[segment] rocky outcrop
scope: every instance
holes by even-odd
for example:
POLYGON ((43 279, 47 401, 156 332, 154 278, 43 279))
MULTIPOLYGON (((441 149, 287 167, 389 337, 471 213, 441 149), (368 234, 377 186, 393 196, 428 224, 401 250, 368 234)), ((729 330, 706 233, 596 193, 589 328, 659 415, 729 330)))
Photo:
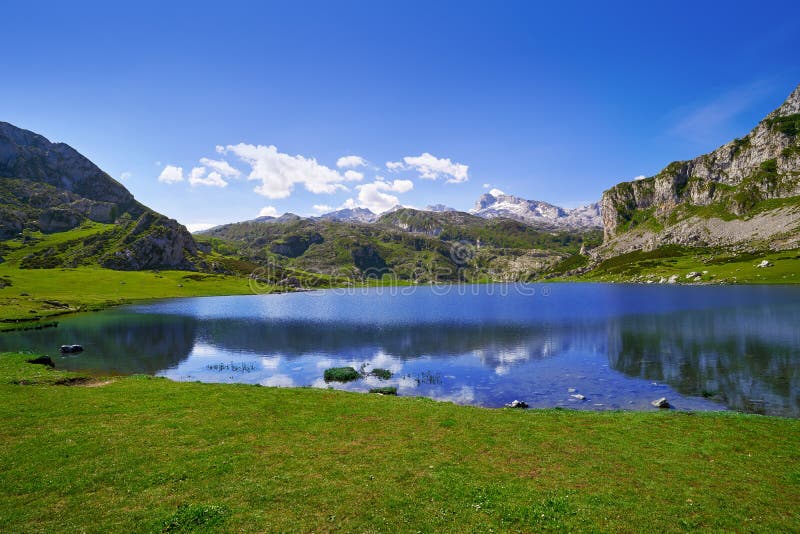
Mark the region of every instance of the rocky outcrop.
POLYGON ((324 241, 323 237, 317 232, 313 232, 306 235, 289 235, 282 239, 271 244, 270 249, 273 253, 292 258, 298 257, 306 252, 311 245, 315 244, 319 244, 324 241))
MULTIPOLYGON (((701 214, 707 219, 718 213, 726 214, 725 219, 747 216, 764 200, 793 197, 800 194, 800 85, 780 107, 765 117, 752 131, 742 138, 731 141, 712 152, 687 161, 673 162, 655 176, 632 182, 623 182, 605 192, 600 203, 606 243, 611 242, 643 221, 652 220, 657 222, 654 227, 669 226, 697 215, 698 210, 693 208, 714 206, 716 210, 706 210, 701 214)), ((673 236, 671 242, 679 242, 684 236, 673 236)), ((650 236, 658 242, 664 236, 650 236)), ((712 239, 705 244, 714 244, 712 239)))
POLYGON ((138 270, 162 268, 173 268, 190 270, 194 268, 191 257, 196 255, 198 251, 196 243, 187 229, 176 221, 147 210, 134 225, 114 251, 101 259, 101 265, 108 268, 120 270, 138 270))

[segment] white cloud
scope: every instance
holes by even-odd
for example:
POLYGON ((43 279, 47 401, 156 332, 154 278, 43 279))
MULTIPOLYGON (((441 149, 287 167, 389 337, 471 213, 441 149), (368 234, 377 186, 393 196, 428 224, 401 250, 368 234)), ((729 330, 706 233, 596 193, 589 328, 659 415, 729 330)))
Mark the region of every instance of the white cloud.
POLYGON ((290 376, 283 374, 277 374, 270 377, 261 380, 260 385, 268 387, 292 387, 295 385, 294 381, 290 376))
POLYGON ((497 188, 494 188, 489 191, 489 193, 493 196, 497 196, 506 194, 503 191, 497 188))
POLYGON ((395 180, 390 183, 378 176, 375 182, 356 186, 359 192, 357 201, 353 199, 348 199, 343 206, 345 208, 364 207, 369 209, 376 214, 386 211, 400 203, 399 198, 395 195, 389 194, 389 192, 400 193, 404 193, 413 189, 413 182, 410 180, 395 180))
POLYGON ((266 216, 277 217, 278 213, 276 208, 272 206, 266 206, 260 210, 258 215, 259 217, 266 216))
POLYGON ((414 185, 411 180, 394 180, 392 183, 384 182, 378 176, 379 181, 375 183, 385 183, 388 185, 380 187, 392 191, 400 193, 404 193, 409 191, 413 189, 414 185))
POLYGON ((412 168, 416 170, 420 173, 420 177, 428 179, 437 179, 441 177, 447 177, 447 183, 460 183, 468 180, 468 166, 460 163, 454 163, 448 158, 438 158, 426 152, 418 156, 405 156, 403 160, 407 168, 412 168))
POLYGON ((333 211, 334 208, 328 205, 320 204, 316 204, 312 206, 314 210, 319 213, 322 214, 333 211))
POLYGON ((367 162, 362 157, 354 155, 344 156, 339 158, 336 163, 337 167, 342 168, 353 168, 366 166, 367 162))
POLYGON ((344 174, 345 178, 349 181, 360 181, 363 179, 364 175, 362 172, 358 172, 353 170, 347 170, 344 174))
POLYGON ((121 180, 119 181, 125 181, 131 178, 132 177, 132 173, 127 171, 126 172, 122 172, 119 179, 121 180))
POLYGON ((185 225, 189 232, 192 233, 209 229, 218 225, 213 223, 191 223, 185 225))
POLYGON ((196 167, 192 169, 189 178, 190 185, 195 186, 199 185, 215 187, 226 187, 228 184, 218 172, 214 171, 205 176, 207 169, 204 167, 196 167))
POLYGON ((228 145, 225 149, 225 153, 232 153, 250 165, 252 170, 247 180, 261 181, 261 185, 255 187, 255 192, 268 198, 278 199, 290 196, 296 184, 303 184, 308 191, 317 194, 325 193, 332 194, 339 190, 348 190, 341 182, 348 181, 348 178, 337 171, 320 164, 313 158, 306 158, 300 155, 293 156, 279 152, 274 145, 268 146, 241 143, 237 145, 228 145))
POLYGON ((635 181, 643 180, 646 179, 646 176, 642 175, 639 175, 635 177, 632 179, 635 181))
POLYGON ((200 163, 205 166, 210 168, 219 173, 219 175, 231 178, 240 176, 241 172, 237 169, 233 168, 229 163, 223 160, 214 160, 207 158, 201 158, 200 163))
POLYGON ((405 167, 403 163, 401 162, 394 162, 388 161, 385 165, 388 170, 392 172, 397 172, 395 171, 403 170, 405 167))
POLYGON ((162 166, 162 162, 159 160, 157 161, 155 161, 154 164, 156 167, 160 167, 162 166))
POLYGON ((158 181, 169 184, 180 182, 184 181, 183 172, 183 168, 171 165, 167 165, 162 171, 158 178, 158 181))
POLYGON ((489 189, 491 186, 491 184, 487 183, 485 183, 481 186, 485 189, 489 189))

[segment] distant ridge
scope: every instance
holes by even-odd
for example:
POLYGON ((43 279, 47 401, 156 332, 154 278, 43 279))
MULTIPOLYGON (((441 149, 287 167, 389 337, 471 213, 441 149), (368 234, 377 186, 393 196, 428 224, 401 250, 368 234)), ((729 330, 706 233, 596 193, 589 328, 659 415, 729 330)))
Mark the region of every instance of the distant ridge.
POLYGON ((573 209, 566 209, 541 201, 529 200, 495 191, 481 195, 470 213, 486 218, 508 218, 534 225, 547 225, 560 228, 578 229, 583 228, 602 228, 602 219, 599 202, 573 209))

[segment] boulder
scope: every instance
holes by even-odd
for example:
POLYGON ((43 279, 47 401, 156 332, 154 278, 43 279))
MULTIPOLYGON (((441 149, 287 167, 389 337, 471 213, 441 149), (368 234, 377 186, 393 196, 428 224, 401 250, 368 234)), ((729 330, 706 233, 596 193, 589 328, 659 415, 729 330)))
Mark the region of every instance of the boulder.
POLYGON ((80 345, 74 344, 72 345, 62 345, 59 349, 61 353, 69 354, 74 353, 80 353, 85 349, 80 345))
POLYGON ((521 409, 528 408, 528 404, 523 401, 515 400, 510 403, 506 404, 505 406, 509 408, 519 408, 521 409))
POLYGON ((755 266, 758 268, 762 268, 771 267, 773 264, 767 260, 763 260, 757 265, 755 266))
POLYGON ((580 401, 585 401, 586 399, 586 397, 584 395, 577 393, 569 396, 580 401))
POLYGON ((670 403, 668 401, 665 397, 662 397, 651 402, 651 405, 658 408, 667 409, 671 407, 670 403))

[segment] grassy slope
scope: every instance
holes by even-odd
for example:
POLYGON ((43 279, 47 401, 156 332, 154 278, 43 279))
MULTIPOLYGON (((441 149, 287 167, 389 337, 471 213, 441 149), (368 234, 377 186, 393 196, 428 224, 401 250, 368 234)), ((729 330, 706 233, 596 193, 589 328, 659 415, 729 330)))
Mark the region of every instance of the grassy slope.
POLYGON ((570 277, 564 280, 614 282, 644 282, 651 280, 658 282, 660 278, 668 278, 673 275, 677 274, 681 283, 687 282, 684 276, 690 272, 709 271, 701 277, 703 283, 793 284, 800 283, 800 250, 794 250, 771 253, 743 254, 736 255, 708 249, 691 249, 679 247, 664 247, 651 252, 636 252, 619 256, 606 261, 583 275, 570 277), (773 265, 766 268, 755 267, 763 260, 769 261, 773 265))
POLYGON ((83 240, 109 231, 114 226, 91 223, 72 231, 49 234, 31 233, 30 242, 22 243, 18 240, 11 240, 1 243, 4 262, 0 264, 0 279, 12 285, 0 288, 0 321, 35 320, 74 311, 99 309, 110 305, 144 299, 209 295, 243 294, 251 292, 247 278, 180 271, 119 271, 88 266, 74 268, 38 269, 20 269, 20 265, 28 255, 40 253, 67 243, 79 243, 83 240))
POLYGON ((25 355, 0 355, 0 531, 157 531, 170 522, 177 526, 206 521, 215 529, 230 531, 474 531, 507 530, 679 531, 693 528, 747 531, 788 531, 800 528, 800 421, 730 414, 629 413, 487 410, 412 398, 395 398, 319 390, 170 382, 164 379, 126 378, 98 387, 48 385, 61 373, 22 362, 25 355), (42 385, 14 385, 22 378, 42 385))

